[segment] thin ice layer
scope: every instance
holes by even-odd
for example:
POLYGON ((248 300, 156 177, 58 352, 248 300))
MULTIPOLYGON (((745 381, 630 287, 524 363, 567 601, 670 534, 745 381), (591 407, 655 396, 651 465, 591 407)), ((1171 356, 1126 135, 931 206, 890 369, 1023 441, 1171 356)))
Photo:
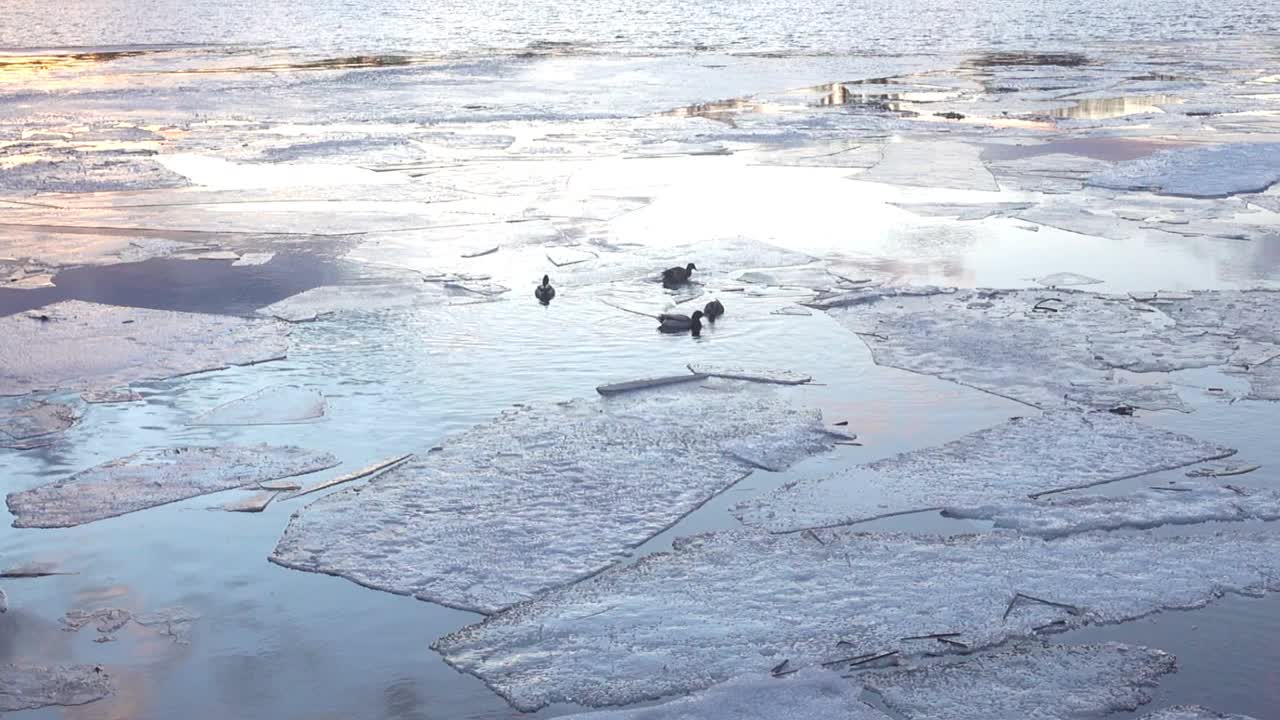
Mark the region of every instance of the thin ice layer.
POLYGON ((883 160, 871 168, 853 178, 860 181, 870 181, 896 185, 932 187, 995 192, 1000 189, 991 173, 982 162, 980 146, 952 141, 926 141, 924 142, 890 143, 883 146, 883 160))
POLYGON ((215 492, 244 486, 268 480, 314 472, 339 464, 333 455, 290 446, 262 446, 183 447, 146 450, 84 470, 61 480, 7 495, 8 508, 15 516, 14 527, 70 527, 215 492))
POLYGON ((1149 191, 1167 195, 1208 198, 1262 192, 1280 180, 1280 143, 1236 143, 1186 149, 1168 150, 1145 157, 1116 164, 1089 177, 1088 183, 1095 186, 1120 190, 1149 191))
POLYGON ((49 667, 10 664, 0 667, 0 711, 9 712, 56 705, 67 706, 83 705, 105 697, 112 692, 112 684, 109 676, 100 666, 80 665, 49 667))
POLYGON ((1161 609, 1201 607, 1227 592, 1255 594, 1280 587, 1280 534, 1268 532, 1162 537, 1148 533, 1133 538, 1094 532, 1054 541, 1003 533, 944 538, 901 534, 861 534, 843 530, 783 535, 743 531, 706 534, 677 541, 672 552, 650 556, 587 581, 555 591, 442 638, 434 646, 458 669, 477 675, 521 710, 533 710, 561 700, 599 706, 697 690, 742 673, 767 671, 786 658, 793 668, 832 662, 854 656, 902 648, 905 638, 946 631, 971 648, 987 647, 1055 622, 1063 628, 1133 619, 1161 609))
POLYGON ((0 372, 0 395, 16 395, 42 390, 72 390, 101 389, 281 358, 288 349, 288 327, 281 322, 114 306, 68 300, 38 310, 49 319, 41 321, 22 314, 0 317, 0 372))
POLYGON ((1280 520, 1280 492, 1237 487, 1203 486, 1159 486, 1123 496, 1049 496, 1037 501, 1020 501, 1003 504, 950 508, 944 513, 951 517, 992 521, 997 528, 1013 529, 1023 533, 1049 538, 1094 530, 1111 530, 1127 528, 1145 529, 1166 525, 1186 525, 1217 521, 1280 520))
POLYGON ((814 669, 807 669, 784 677, 774 677, 768 674, 752 674, 735 678, 690 696, 649 707, 591 712, 569 716, 568 720, 889 720, 888 716, 864 703, 859 697, 860 688, 833 672, 814 669))
POLYGON ((1169 385, 1122 382, 1115 377, 1114 367, 1197 367, 1222 361, 1231 354, 1231 344, 1187 337, 1185 344, 1177 328, 1162 328, 1132 299, 1063 290, 1025 290, 1017 291, 966 291, 910 297, 861 293, 858 304, 829 311, 839 321, 862 335, 878 364, 931 375, 1043 408, 1079 405, 1108 408, 1119 402, 1149 409, 1183 408, 1183 404, 1169 385))
POLYGON ((196 425, 258 425, 291 424, 313 422, 325 416, 327 404, 323 395, 315 389, 295 386, 272 386, 221 405, 193 419, 189 424, 196 425))
POLYGON ((1141 716, 1140 720, 1257 720, 1249 716, 1234 714, 1223 714, 1201 706, 1181 705, 1167 708, 1141 716))
POLYGON ((61 432, 70 427, 80 418, 73 406, 62 403, 42 401, 33 401, 14 404, 0 403, 0 447, 9 439, 21 441, 61 432))
POLYGON ((906 669, 864 673, 856 678, 879 695, 890 709, 907 720, 991 720, 995 717, 1022 720, 1071 720, 1133 710, 1152 700, 1147 691, 1156 685, 1160 676, 1176 671, 1175 657, 1159 650, 1113 643, 1096 645, 1026 645, 972 656, 961 661, 934 663, 906 669))
POLYGON ((354 491, 337 492, 316 501, 294 516, 270 559, 288 567, 343 576, 363 585, 481 612, 494 612, 545 590, 595 573, 624 558, 628 552, 739 480, 754 467, 781 469, 808 455, 830 448, 832 437, 823 430, 819 411, 793 408, 765 387, 722 382, 706 386, 685 384, 623 394, 599 401, 575 401, 548 407, 516 409, 445 442, 443 450, 419 456, 354 491))
POLYGON ((432 303, 445 303, 448 298, 437 285, 415 281, 403 283, 373 284, 341 286, 320 286, 289 297, 259 309, 257 314, 291 322, 311 321, 323 316, 345 312, 375 311, 411 307, 432 303))
POLYGON ((1033 417, 1020 417, 937 447, 918 450, 841 471, 822 479, 805 479, 737 505, 732 512, 744 522, 776 532, 847 524, 915 511, 1024 503, 1030 496, 1059 489, 1085 487, 1231 455, 1234 450, 1151 427, 1133 419, 1105 412, 1083 413, 1060 411, 1033 417))

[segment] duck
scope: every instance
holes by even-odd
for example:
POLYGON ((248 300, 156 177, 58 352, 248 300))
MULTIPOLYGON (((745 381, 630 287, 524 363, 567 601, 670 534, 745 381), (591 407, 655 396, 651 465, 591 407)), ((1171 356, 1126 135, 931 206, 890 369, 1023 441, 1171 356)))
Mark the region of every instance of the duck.
POLYGON ((554 288, 550 285, 549 276, 544 275, 540 286, 535 289, 535 296, 543 305, 548 305, 555 296, 556 292, 554 288))
POLYGON ((714 323, 717 318, 725 313, 725 308, 721 302, 717 299, 706 303, 704 310, 704 315, 708 321, 714 323))
POLYGON ((699 337, 701 330, 701 319, 705 314, 701 311, 695 311, 691 316, 680 314, 663 314, 658 316, 660 332, 672 334, 690 332, 695 337, 699 337))
POLYGON ((697 269, 695 264, 690 262, 684 268, 678 267, 670 268, 662 272, 662 282, 665 288, 673 288, 688 282, 692 275, 693 271, 697 269))

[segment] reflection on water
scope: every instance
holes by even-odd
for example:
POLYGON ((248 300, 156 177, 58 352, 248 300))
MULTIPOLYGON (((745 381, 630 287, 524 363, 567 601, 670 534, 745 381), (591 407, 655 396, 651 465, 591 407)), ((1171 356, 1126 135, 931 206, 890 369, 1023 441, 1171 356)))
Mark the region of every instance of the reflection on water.
POLYGON ((1152 95, 1086 99, 1077 100, 1074 106, 1049 110, 1046 114, 1056 118, 1096 120, 1113 118, 1142 113, 1163 113, 1161 106, 1165 105, 1181 103, 1181 99, 1175 95, 1158 94, 1152 95))
POLYGON ((762 104, 750 98, 743 97, 695 104, 675 109, 662 114, 669 116, 678 117, 701 117, 725 123, 734 127, 733 115, 744 112, 760 112, 765 108, 762 104))

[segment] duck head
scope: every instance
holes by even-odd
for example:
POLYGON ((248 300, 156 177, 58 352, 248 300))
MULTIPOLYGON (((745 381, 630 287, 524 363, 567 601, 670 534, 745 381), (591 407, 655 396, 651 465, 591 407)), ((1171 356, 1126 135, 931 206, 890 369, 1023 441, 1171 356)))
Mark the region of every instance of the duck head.
POLYGON ((689 263, 688 263, 686 267, 686 271, 690 273, 697 269, 695 264, 691 262, 689 263))
POLYGON ((545 287, 549 285, 549 277, 548 275, 544 275, 541 283, 542 287, 545 287))

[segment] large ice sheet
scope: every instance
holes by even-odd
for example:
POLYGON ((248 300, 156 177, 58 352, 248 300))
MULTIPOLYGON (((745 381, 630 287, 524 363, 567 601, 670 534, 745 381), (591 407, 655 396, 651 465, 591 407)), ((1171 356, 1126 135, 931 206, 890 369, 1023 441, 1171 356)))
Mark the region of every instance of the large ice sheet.
POLYGON ((1262 192, 1280 180, 1280 143, 1234 143, 1188 149, 1168 150, 1145 157, 1117 164, 1090 177, 1088 183, 1095 186, 1121 190, 1148 191, 1169 195, 1207 198, 1262 192))
POLYGON ((838 321, 863 335, 876 363, 938 377, 1043 408, 1077 404, 1108 408, 1119 402, 1149 409, 1182 409, 1182 403, 1169 385, 1163 383, 1141 384, 1118 380, 1113 369, 1119 365, 1131 369, 1149 359, 1152 367, 1192 367, 1217 363, 1230 353, 1230 346, 1220 339, 1186 336, 1161 328, 1131 299, 1065 290, 1020 290, 1016 291, 964 291, 911 298, 868 291, 857 305, 829 311, 838 321))
POLYGON ((274 479, 313 472, 339 464, 330 453, 310 451, 291 446, 264 446, 183 447, 146 450, 84 470, 61 480, 10 494, 6 497, 9 509, 15 516, 14 527, 70 527, 202 495, 274 479))
POLYGON ((753 674, 737 677, 698 693, 655 706, 630 709, 589 712, 570 716, 569 720, 890 720, 888 716, 859 699, 861 688, 830 671, 807 669, 784 677, 774 677, 768 674, 753 674))
POLYGON ((1155 686, 1160 676, 1176 671, 1175 657, 1162 651, 1119 644, 1083 645, 1045 645, 1037 644, 978 654, 960 661, 932 663, 906 669, 864 673, 856 677, 869 689, 877 692, 891 710, 908 720, 1070 720, 1135 709, 1151 700, 1148 689, 1155 686))
POLYGON ((923 141, 917 142, 890 143, 882 146, 883 160, 854 178, 861 181, 871 181, 896 185, 919 186, 996 192, 1000 188, 981 160, 981 149, 977 145, 951 141, 923 141))
POLYGON ((343 576, 364 585, 488 614, 540 592, 602 570, 756 468, 781 469, 810 454, 830 448, 834 438, 823 430, 819 411, 793 408, 766 386, 720 381, 698 385, 684 384, 618 395, 605 399, 514 410, 445 442, 443 450, 423 455, 388 472, 357 491, 331 493, 295 515, 270 559, 293 568, 343 576))
POLYGON ((793 668, 823 663, 844 668, 842 659, 896 649, 909 650, 908 638, 944 631, 971 648, 987 647, 1051 624, 1063 628, 1133 619, 1161 609, 1199 607, 1228 592, 1255 594, 1280 588, 1280 533, 1264 532, 1162 537, 1149 532, 1133 538, 1095 532, 1052 541, 1004 533, 944 538, 898 534, 864 534, 843 530, 781 535, 744 531, 715 533, 678 540, 672 550, 547 594, 442 638, 434 645, 456 668, 477 675, 519 709, 532 710, 560 700, 596 705, 630 702, 703 688, 738 674, 767 671, 786 658, 793 668))
POLYGON ((325 416, 327 403, 323 395, 315 389, 296 386, 275 386, 266 388, 216 407, 190 421, 191 425, 265 425, 315 422, 325 416))
POLYGON ((1036 501, 1016 501, 1011 503, 949 508, 943 514, 959 518, 989 520, 998 528, 1014 529, 1022 533, 1052 538, 1086 531, 1131 528, 1143 529, 1172 524, 1185 525, 1217 521, 1280 520, 1280 492, 1232 486, 1201 485, 1197 486, 1156 487, 1121 496, 1085 495, 1048 496, 1036 501))
POLYGON ((145 380, 153 380, 280 358, 288 348, 288 328, 283 322, 113 306, 67 300, 38 310, 48 320, 42 320, 22 314, 0 318, 0 379, 0 395, 13 395, 52 389, 76 390, 109 388, 145 380))
POLYGON ((112 683, 110 677, 100 666, 86 665, 77 665, 50 667, 10 664, 0 667, 0 711, 8 712, 38 708, 55 705, 68 706, 83 705, 105 697, 112 692, 112 683))
POLYGON ((1143 715, 1139 720, 1257 720, 1249 716, 1234 714, 1223 714, 1201 706, 1181 705, 1167 708, 1143 715))
POLYGON ((744 522, 776 532, 847 524, 913 511, 1012 504, 1056 489, 1085 487, 1231 455, 1234 450, 1151 427, 1133 419, 1104 412, 1082 413, 1059 411, 1036 417, 1017 418, 937 447, 915 451, 840 471, 828 478, 799 480, 770 494, 742 502, 732 510, 744 522))

